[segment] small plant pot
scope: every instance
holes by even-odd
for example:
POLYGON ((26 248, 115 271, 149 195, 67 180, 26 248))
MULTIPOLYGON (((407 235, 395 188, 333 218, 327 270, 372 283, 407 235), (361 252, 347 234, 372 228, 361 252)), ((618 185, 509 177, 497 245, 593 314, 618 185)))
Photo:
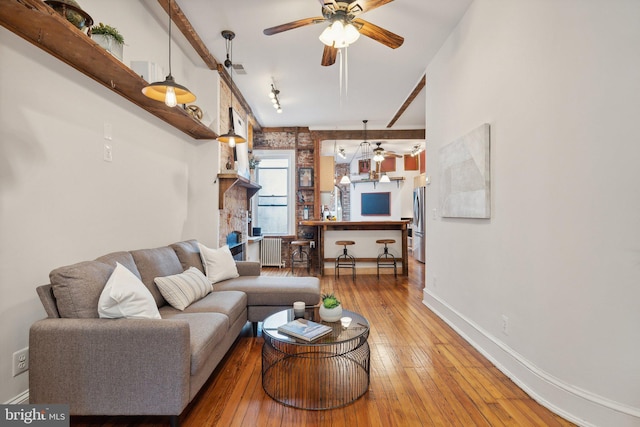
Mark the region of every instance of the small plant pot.
POLYGON ((342 316, 342 309, 341 305, 330 309, 325 308, 321 303, 319 310, 319 314, 322 320, 326 322, 336 322, 340 320, 342 316))
POLYGON ((101 34, 92 34, 91 37, 95 42, 110 53, 121 61, 123 60, 123 44, 117 43, 115 39, 109 35, 101 34))

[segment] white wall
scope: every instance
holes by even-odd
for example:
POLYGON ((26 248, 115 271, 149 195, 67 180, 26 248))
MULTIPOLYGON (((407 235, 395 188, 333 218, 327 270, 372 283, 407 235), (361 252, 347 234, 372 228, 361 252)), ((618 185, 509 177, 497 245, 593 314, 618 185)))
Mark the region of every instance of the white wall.
POLYGON ((640 145, 636 139, 640 131, 640 50, 640 2, 633 0, 578 0, 552 1, 476 0, 427 69, 427 167, 433 183, 428 187, 427 207, 439 209, 438 149, 485 122, 491 124, 492 219, 469 220, 428 217, 425 302, 459 330, 538 399, 560 413, 586 425, 614 426, 640 426, 640 309, 640 228, 638 220, 640 209, 640 145), (508 336, 502 332, 502 315, 508 316, 508 336))
MULTIPOLYGON (((376 183, 375 187, 373 182, 360 183, 350 186, 350 201, 351 205, 350 218, 351 221, 374 221, 399 220, 404 217, 413 217, 413 180, 415 176, 419 175, 419 171, 404 171, 404 163, 402 158, 396 158, 396 172, 389 172, 388 177, 404 177, 405 181, 385 183, 376 183), (391 216, 361 216, 361 193, 377 193, 379 192, 389 192, 391 200, 391 216)), ((357 174, 357 162, 351 165, 352 181, 355 182, 360 178, 357 174)), ((363 174, 361 178, 367 178, 363 174)))
MULTIPOLYGON (((46 315, 35 293, 36 286, 48 283, 48 274, 55 267, 90 259, 112 251, 160 246, 188 238, 197 238, 214 247, 218 239, 217 185, 213 185, 218 165, 218 143, 196 141, 8 31, 0 26, 0 325, 0 402, 12 401, 29 387, 27 373, 12 379, 11 366, 12 353, 28 345, 28 326, 46 315), (104 123, 112 124, 113 163, 103 161, 104 123)), ((125 35, 125 60, 146 58, 159 63, 166 62, 168 36, 142 3, 119 0, 121 7, 114 7, 114 2, 83 0, 83 6, 96 20, 116 26, 125 35)), ((177 80, 195 92, 199 99, 196 103, 213 109, 217 100, 218 74, 192 62, 174 44, 173 73, 177 80)))

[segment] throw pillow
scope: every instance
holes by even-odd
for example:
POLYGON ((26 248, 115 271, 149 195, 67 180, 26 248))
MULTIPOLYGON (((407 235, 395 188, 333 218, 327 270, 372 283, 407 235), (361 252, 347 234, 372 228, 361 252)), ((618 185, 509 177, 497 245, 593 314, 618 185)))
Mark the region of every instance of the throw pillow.
POLYGON ((240 277, 235 262, 228 246, 226 245, 218 249, 212 249, 198 243, 201 257, 207 278, 214 284, 221 281, 233 278, 240 277))
POLYGON ((160 319, 161 317, 153 297, 151 293, 138 277, 121 264, 117 262, 116 267, 107 282, 100 296, 98 303, 98 312, 100 318, 126 318, 141 319, 145 318, 156 319, 160 319))
POLYGON ((202 298, 212 291, 212 286, 210 282, 199 269, 192 267, 180 274, 155 278, 154 281, 164 298, 170 305, 179 310, 183 310, 192 303, 202 298))

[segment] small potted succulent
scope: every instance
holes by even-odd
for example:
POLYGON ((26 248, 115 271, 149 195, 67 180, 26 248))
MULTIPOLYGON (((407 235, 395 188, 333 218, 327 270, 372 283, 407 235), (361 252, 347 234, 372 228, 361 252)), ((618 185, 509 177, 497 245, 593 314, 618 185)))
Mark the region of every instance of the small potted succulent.
POLYGON ((91 38, 102 47, 109 52, 122 61, 123 55, 123 51, 124 39, 120 32, 116 28, 109 25, 105 25, 101 21, 98 25, 91 28, 91 38))
POLYGON ((322 300, 319 310, 319 314, 322 320, 328 322, 336 322, 340 320, 342 316, 342 307, 340 302, 333 293, 329 294, 323 294, 321 298, 322 300))

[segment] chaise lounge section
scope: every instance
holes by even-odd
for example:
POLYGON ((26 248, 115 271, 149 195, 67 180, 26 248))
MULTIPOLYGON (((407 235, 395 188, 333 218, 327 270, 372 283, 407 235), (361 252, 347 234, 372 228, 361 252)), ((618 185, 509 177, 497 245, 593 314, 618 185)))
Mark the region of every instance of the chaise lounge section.
POLYGON ((99 258, 56 269, 50 273, 51 284, 38 287, 37 291, 48 317, 33 324, 30 330, 30 367, 29 388, 30 402, 36 404, 69 404, 71 415, 168 415, 175 425, 179 415, 198 392, 230 348, 248 321, 252 322, 255 336, 257 324, 273 313, 292 306, 294 301, 303 301, 310 307, 320 302, 320 285, 317 277, 268 277, 260 275, 260 265, 256 262, 236 261, 239 276, 213 284, 213 291, 181 311, 169 305, 154 282, 155 278, 179 274, 193 267, 205 273, 197 240, 188 240, 163 247, 112 253, 99 258), (117 262, 125 267, 142 281, 153 297, 162 319, 98 318, 98 300, 117 262))

